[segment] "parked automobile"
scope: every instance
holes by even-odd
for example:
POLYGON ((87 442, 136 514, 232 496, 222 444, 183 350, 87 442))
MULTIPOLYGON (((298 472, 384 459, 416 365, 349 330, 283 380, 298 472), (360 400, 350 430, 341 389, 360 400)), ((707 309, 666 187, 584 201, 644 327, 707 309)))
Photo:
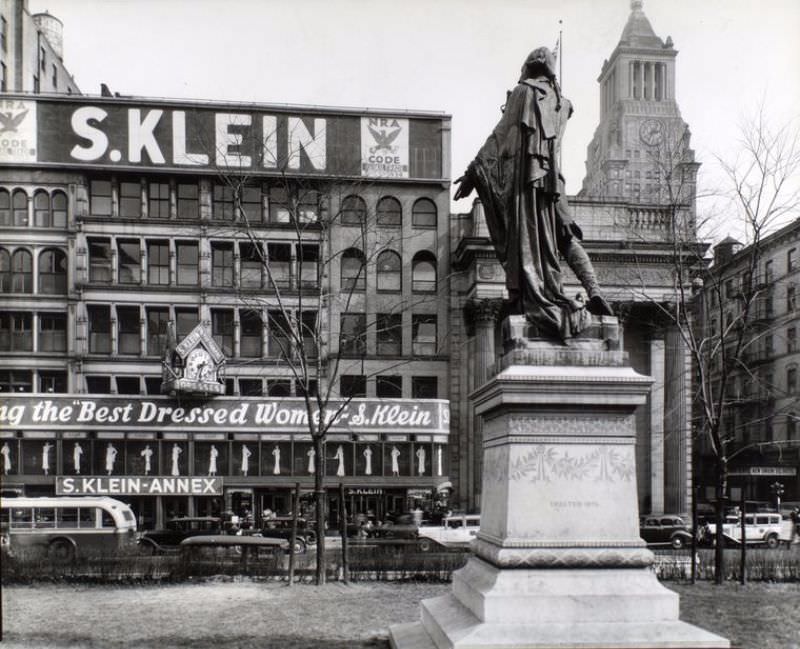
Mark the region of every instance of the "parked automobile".
POLYGON ((640 524, 640 536, 649 546, 663 546, 668 545, 675 549, 680 549, 692 543, 692 531, 689 525, 679 516, 671 515, 645 517, 640 524))
POLYGON ((209 535, 222 535, 226 534, 223 524, 222 519, 214 517, 182 517, 171 519, 167 521, 165 528, 156 530, 145 531, 139 540, 139 547, 141 552, 150 554, 176 550, 183 540, 194 536, 209 535))
MULTIPOLYGON (((282 539, 287 541, 291 540, 292 524, 293 520, 291 516, 277 516, 265 520, 260 532, 260 537, 282 539)), ((316 543, 317 539, 316 533, 312 528, 312 524, 304 518, 297 518, 297 525, 294 552, 304 552, 308 546, 316 543)))
POLYGON ((396 522, 388 522, 373 527, 368 533, 369 538, 384 539, 404 539, 408 540, 418 538, 418 534, 419 527, 410 516, 408 517, 403 516, 397 518, 396 522))
POLYGON ((250 560, 263 559, 273 559, 289 549, 288 544, 285 540, 274 538, 266 538, 256 535, 235 535, 214 534, 188 537, 179 543, 179 549, 183 557, 193 563, 205 561, 234 560, 246 565, 250 560))
POLYGON ((480 527, 480 515, 474 514, 451 514, 444 517, 440 525, 426 525, 420 526, 418 532, 420 537, 425 537, 447 547, 466 547, 476 535, 480 527))
MULTIPOLYGON (((749 513, 745 515, 745 543, 750 544, 764 544, 770 548, 778 548, 782 537, 782 519, 779 513, 749 513)), ((726 515, 722 530, 725 540, 739 545, 742 541, 741 522, 741 517, 734 515, 726 515)), ((703 540, 711 544, 715 544, 716 532, 716 525, 713 521, 705 525, 703 540)))

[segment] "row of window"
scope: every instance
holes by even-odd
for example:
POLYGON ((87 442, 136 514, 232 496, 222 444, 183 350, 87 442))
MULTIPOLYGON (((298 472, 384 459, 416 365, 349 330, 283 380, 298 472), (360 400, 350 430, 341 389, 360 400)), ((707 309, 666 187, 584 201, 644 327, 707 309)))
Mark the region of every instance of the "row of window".
POLYGON ((13 352, 51 352, 62 353, 67 351, 67 318, 66 313, 55 313, 15 311, 0 312, 0 351, 13 352))
MULTIPOLYGON (((368 326, 366 313, 342 313, 340 317, 340 335, 339 348, 340 354, 347 356, 364 356, 372 351, 368 345, 368 332, 372 325, 368 326)), ((374 323, 376 343, 375 354, 379 356, 403 356, 403 334, 402 313, 378 314, 374 323)), ((411 350, 413 356, 428 356, 437 354, 437 316, 433 314, 411 314, 411 350)))
MULTIPOLYGON (((33 254, 25 248, 18 248, 12 252, 0 246, 0 293, 34 293, 33 254)), ((54 248, 48 248, 39 253, 37 263, 38 275, 37 292, 43 294, 55 294, 62 295, 67 293, 67 256, 62 250, 54 248)))
MULTIPOLYGON (((198 241, 155 240, 90 238, 88 244, 90 282, 159 286, 197 286, 200 282, 202 253, 198 241)), ((220 287, 297 289, 318 287, 320 272, 319 246, 315 244, 232 242, 212 241, 210 245, 211 286, 220 287)), ((340 267, 340 285, 342 290, 366 290, 367 261, 363 251, 350 247, 342 253, 340 267)), ((402 257, 395 250, 385 250, 378 254, 376 261, 376 286, 379 291, 402 292, 402 257)), ((412 291, 417 292, 434 292, 437 286, 436 257, 430 251, 420 251, 412 258, 412 291)))
POLYGON ((62 191, 58 190, 51 192, 44 190, 37 190, 34 194, 31 202, 26 191, 22 189, 16 189, 12 192, 4 188, 0 188, 0 226, 36 227, 67 228, 68 203, 66 194, 62 191))
POLYGON ((313 474, 317 466, 323 465, 325 473, 332 476, 446 476, 447 454, 443 445, 428 441, 366 442, 330 441, 325 445, 325 458, 316 458, 312 443, 307 441, 246 441, 221 439, 212 441, 89 439, 83 438, 70 440, 47 440, 9 439, 1 440, 0 449, 5 461, 7 474, 84 475, 162 475, 235 476, 307 476, 313 474))
MULTIPOLYGON (((319 220, 322 198, 318 191, 297 187, 267 187, 259 185, 214 184, 207 193, 199 183, 134 179, 116 181, 96 179, 90 181, 90 215, 98 217, 147 218, 158 219, 198 219, 202 205, 210 203, 212 219, 224 221, 240 221, 251 224, 260 223, 285 224, 296 222, 309 223, 319 220)), ((361 196, 351 195, 342 198, 339 214, 332 219, 343 225, 362 226, 368 222, 367 202, 361 196)), ((397 227, 402 226, 403 210, 400 201, 391 195, 378 199, 375 208, 375 222, 379 225, 397 227)), ((412 206, 412 226, 424 228, 436 228, 438 213, 435 203, 427 198, 419 198, 412 206)))
MULTIPOLYGON (((199 322, 198 308, 193 307, 144 306, 144 319, 140 305, 126 306, 121 305, 89 304, 87 308, 88 334, 88 352, 94 354, 162 356, 167 343, 168 325, 173 321, 178 341, 184 338, 199 322)), ((227 357, 259 358, 264 357, 281 358, 292 353, 290 326, 281 310, 268 310, 266 333, 261 311, 231 308, 227 309, 210 309, 212 336, 227 357)), ((305 311, 294 314, 302 333, 306 352, 310 356, 315 356, 316 311, 305 311)))
POLYGON ((0 369, 0 393, 26 393, 31 392, 54 393, 68 393, 67 372, 58 370, 46 370, 40 369, 35 371, 27 370, 16 370, 0 369))
MULTIPOLYGON (((198 241, 185 241, 122 239, 90 238, 88 242, 89 264, 89 281, 93 283, 110 283, 158 286, 196 286, 200 284, 202 252, 198 241)), ((319 282, 319 245, 309 244, 230 242, 212 242, 210 246, 211 286, 220 287, 261 288, 315 288, 319 282)))
MULTIPOLYGON (((143 319, 141 306, 90 304, 87 308, 89 354, 98 354, 162 356, 165 348, 169 321, 175 322, 176 337, 180 340, 199 323, 198 308, 145 306, 143 319)), ((211 335, 228 358, 284 358, 292 353, 295 328, 299 327, 307 356, 316 356, 315 343, 319 329, 316 311, 308 310, 292 314, 295 322, 288 322, 285 314, 278 310, 268 310, 266 314, 266 328, 262 312, 250 309, 211 308, 211 335)), ((367 338, 367 316, 363 313, 345 313, 340 316, 340 352, 344 355, 364 356, 368 353, 367 338)), ((403 354, 402 314, 378 314, 374 324, 376 339, 375 355, 383 356, 399 356, 403 354)), ((435 355, 437 351, 437 316, 433 314, 411 314, 411 349, 413 355, 435 355)), ((26 341, 27 350, 32 350, 31 314, 17 313, 4 316, 15 326, 13 340, 26 341)), ((63 336, 65 345, 66 325, 64 320, 63 336)))
MULTIPOLYGON (((400 375, 378 375, 374 377, 344 374, 340 376, 339 389, 341 395, 362 398, 373 395, 378 398, 439 398, 438 378, 434 376, 413 376, 404 378, 400 375)), ((31 392, 56 393, 68 393, 67 375, 66 371, 48 370, 0 370, 0 393, 27 393, 31 392)), ((158 395, 161 391, 162 376, 133 376, 85 375, 85 393, 92 394, 158 395)), ((224 378, 227 396, 255 396, 288 397, 302 396, 305 392, 301 381, 285 378, 241 377, 224 378)), ((317 388, 315 379, 308 382, 308 393, 316 396, 317 388)))

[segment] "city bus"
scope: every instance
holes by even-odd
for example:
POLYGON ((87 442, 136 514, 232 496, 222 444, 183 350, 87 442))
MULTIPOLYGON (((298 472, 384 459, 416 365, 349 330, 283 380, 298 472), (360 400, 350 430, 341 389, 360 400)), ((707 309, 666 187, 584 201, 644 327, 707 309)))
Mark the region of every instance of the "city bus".
POLYGON ((0 500, 0 532, 6 551, 15 554, 31 551, 45 552, 54 560, 67 561, 94 553, 107 553, 136 547, 136 519, 130 507, 121 501, 108 497, 13 497, 0 500))

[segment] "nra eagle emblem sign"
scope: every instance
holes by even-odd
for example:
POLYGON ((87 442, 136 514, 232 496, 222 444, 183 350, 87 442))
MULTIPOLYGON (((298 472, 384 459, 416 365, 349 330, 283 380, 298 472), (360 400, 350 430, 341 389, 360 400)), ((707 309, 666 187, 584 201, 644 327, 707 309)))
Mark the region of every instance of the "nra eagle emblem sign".
POLYGON ((361 120, 362 158, 362 176, 377 177, 409 177, 409 120, 390 117, 365 117, 361 120))
POLYGON ((0 163, 28 163, 37 161, 37 134, 36 101, 12 99, 0 99, 0 163))

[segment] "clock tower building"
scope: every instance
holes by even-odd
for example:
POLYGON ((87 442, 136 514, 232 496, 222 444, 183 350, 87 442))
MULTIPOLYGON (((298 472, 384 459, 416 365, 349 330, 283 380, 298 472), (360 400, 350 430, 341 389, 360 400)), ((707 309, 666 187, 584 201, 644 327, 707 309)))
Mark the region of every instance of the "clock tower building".
POLYGON ((680 113, 675 97, 675 62, 677 53, 670 36, 664 41, 656 35, 642 8, 643 0, 632 0, 630 15, 619 42, 608 60, 604 61, 598 81, 600 86, 600 121, 587 151, 586 174, 579 196, 610 199, 615 201, 648 204, 680 203, 689 206, 693 216, 697 164, 690 146, 690 132, 680 113))

